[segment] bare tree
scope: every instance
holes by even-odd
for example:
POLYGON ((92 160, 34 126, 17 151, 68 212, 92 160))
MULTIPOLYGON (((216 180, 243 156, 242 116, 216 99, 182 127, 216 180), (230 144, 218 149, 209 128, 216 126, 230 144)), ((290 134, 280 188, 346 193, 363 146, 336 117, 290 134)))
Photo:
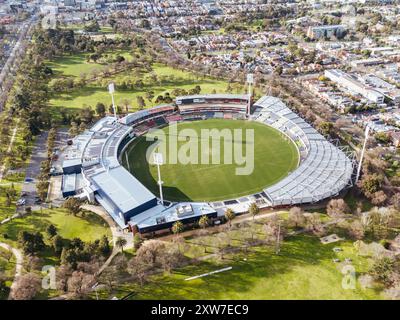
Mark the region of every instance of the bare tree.
POLYGON ((383 190, 376 192, 372 194, 372 196, 371 200, 372 204, 377 205, 384 205, 387 199, 387 196, 383 190))
POLYGON ((325 230, 323 225, 319 214, 317 213, 313 213, 315 214, 310 214, 306 219, 306 228, 314 234, 318 236, 322 236, 324 234, 325 230))
POLYGON ((293 207, 289 210, 289 214, 288 218, 289 224, 297 228, 298 227, 303 227, 305 223, 306 219, 303 213, 303 210, 299 207, 293 207))
POLYGON ((149 271, 151 270, 151 266, 144 261, 139 258, 137 256, 133 258, 128 262, 128 272, 137 280, 141 287, 142 286, 146 283, 146 282, 149 275, 149 271))
POLYGON ((330 217, 334 218, 338 218, 343 217, 343 215, 350 213, 350 210, 348 206, 344 200, 342 199, 334 199, 330 200, 327 206, 327 213, 330 217))
POLYGON ((178 267, 184 260, 184 256, 176 246, 172 245, 167 248, 167 249, 163 251, 159 258, 161 266, 166 272, 170 273, 172 269, 178 267))
POLYGON ((41 287, 41 283, 40 279, 36 274, 32 273, 28 273, 26 274, 21 276, 17 278, 17 281, 15 286, 13 290, 12 291, 12 296, 11 298, 15 300, 30 300, 34 298, 38 293, 39 292, 41 287))
POLYGON ((93 274, 89 274, 82 271, 74 271, 71 276, 67 281, 68 291, 77 297, 81 298, 85 296, 89 292, 95 281, 95 277, 93 274))
POLYGON ((136 257, 141 260, 145 262, 147 265, 152 266, 152 267, 156 265, 157 261, 157 259, 162 253, 165 249, 165 243, 161 241, 157 240, 146 240, 142 245, 137 251, 136 257))
POLYGON ((355 239, 360 240, 364 238, 364 228, 362 224, 359 220, 356 220, 351 223, 350 223, 348 227, 348 231, 351 237, 352 237, 355 239))

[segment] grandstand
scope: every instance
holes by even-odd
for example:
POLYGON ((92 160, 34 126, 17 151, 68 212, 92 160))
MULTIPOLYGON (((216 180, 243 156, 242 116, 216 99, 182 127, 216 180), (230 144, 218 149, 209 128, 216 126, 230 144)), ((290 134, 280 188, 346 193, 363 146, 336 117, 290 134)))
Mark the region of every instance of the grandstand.
POLYGON ((248 101, 248 95, 217 94, 211 94, 209 95, 198 95, 178 97, 176 99, 176 104, 178 107, 181 114, 201 112, 205 112, 209 111, 212 112, 216 111, 223 112, 231 112, 246 113, 248 101))
POLYGON ((211 203, 180 203, 160 204, 157 198, 121 165, 121 158, 126 147, 140 135, 146 133, 150 128, 163 126, 171 122, 190 120, 200 120, 213 118, 230 119, 246 119, 247 95, 197 95, 199 96, 178 97, 175 104, 160 106, 130 114, 118 120, 113 117, 106 117, 98 121, 93 127, 74 138, 71 146, 67 146, 61 156, 63 160, 63 175, 62 192, 64 196, 75 196, 99 202, 121 228, 128 228, 136 232, 154 232, 158 230, 170 228, 174 222, 179 220, 185 223, 195 222, 204 214, 213 219, 224 215, 225 209, 230 208, 239 213, 247 211, 250 204, 255 202, 261 207, 313 203, 336 195, 344 188, 352 184, 353 163, 342 149, 328 141, 306 122, 291 110, 278 98, 267 96, 260 98, 253 106, 249 120, 256 121, 272 127, 280 131, 285 138, 294 141, 298 149, 300 157, 299 166, 287 176, 275 184, 264 189, 257 193, 235 199, 228 199, 211 203))
POLYGON ((256 102, 254 106, 256 109, 252 117, 253 120, 259 121, 272 126, 288 135, 298 145, 301 158, 300 166, 288 176, 273 186, 263 189, 272 206, 297 204, 317 202, 321 200, 338 194, 340 191, 351 183, 351 177, 353 173, 353 164, 344 151, 329 142, 313 128, 301 118, 293 112, 280 100, 276 98, 267 96, 262 98, 256 102))

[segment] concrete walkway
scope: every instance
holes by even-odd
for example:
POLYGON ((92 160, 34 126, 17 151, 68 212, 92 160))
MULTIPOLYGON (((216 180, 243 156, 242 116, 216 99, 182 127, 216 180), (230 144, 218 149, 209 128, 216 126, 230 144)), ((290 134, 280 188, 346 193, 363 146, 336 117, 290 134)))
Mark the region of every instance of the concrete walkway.
MULTIPOLYGON (((7 154, 8 153, 11 151, 12 147, 13 144, 15 139, 17 130, 18 128, 18 123, 14 128, 12 134, 7 150, 7 154)), ((2 181, 5 169, 5 164, 3 164, 0 169, 0 182, 2 181)))
POLYGON ((0 243, 0 247, 1 247, 13 253, 16 258, 16 265, 14 279, 10 289, 9 299, 11 298, 13 290, 14 290, 17 282, 18 277, 21 276, 23 267, 23 255, 19 249, 14 248, 9 245, 5 243, 0 243))

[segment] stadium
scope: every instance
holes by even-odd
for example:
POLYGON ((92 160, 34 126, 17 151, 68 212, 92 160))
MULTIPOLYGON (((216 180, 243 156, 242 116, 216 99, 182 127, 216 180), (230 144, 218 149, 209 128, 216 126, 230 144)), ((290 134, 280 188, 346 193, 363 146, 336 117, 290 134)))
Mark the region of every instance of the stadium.
POLYGON ((141 233, 151 233, 170 229, 175 222, 196 223, 203 214, 214 220, 221 218, 229 207, 236 213, 245 213, 254 201, 260 208, 310 204, 338 195, 340 191, 352 185, 353 162, 346 150, 329 141, 276 97, 266 96, 251 104, 247 95, 219 94, 203 95, 177 97, 174 103, 163 105, 129 114, 122 118, 106 117, 98 121, 93 127, 74 138, 71 144, 63 152, 62 167, 63 173, 61 189, 64 198, 73 196, 99 203, 112 217, 121 228, 141 233), (145 157, 146 151, 151 144, 145 138, 148 133, 156 128, 167 131, 171 124, 177 124, 179 129, 191 129, 197 132, 204 128, 234 129, 247 128, 254 130, 254 172, 247 176, 234 176, 234 165, 201 164, 197 165, 171 165, 167 163, 161 167, 165 200, 161 202, 157 181, 157 169, 155 165, 149 164, 145 157))

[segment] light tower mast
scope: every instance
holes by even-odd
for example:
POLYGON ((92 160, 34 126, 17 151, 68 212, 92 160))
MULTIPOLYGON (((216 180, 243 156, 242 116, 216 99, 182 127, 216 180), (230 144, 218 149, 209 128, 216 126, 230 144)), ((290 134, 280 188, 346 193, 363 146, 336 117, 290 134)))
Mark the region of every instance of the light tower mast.
POLYGON ((162 205, 164 204, 163 197, 162 186, 163 182, 161 179, 161 177, 160 166, 163 165, 163 157, 162 153, 154 153, 153 156, 154 164, 158 165, 157 166, 158 176, 158 181, 160 196, 161 203, 162 205))
POLYGON ((115 119, 117 119, 116 106, 115 108, 114 96, 115 88, 114 83, 110 83, 108 86, 109 92, 111 96, 112 100, 113 111, 115 119))
POLYGON ((248 100, 246 116, 250 116, 251 101, 252 95, 252 86, 254 83, 254 75, 250 73, 248 74, 247 75, 247 79, 246 81, 248 85, 248 100))
POLYGON ((366 126, 365 133, 365 137, 362 149, 359 163, 357 171, 356 178, 355 182, 357 183, 359 179, 361 171, 362 163, 364 156, 366 146, 369 135, 370 127, 368 126, 366 126))

